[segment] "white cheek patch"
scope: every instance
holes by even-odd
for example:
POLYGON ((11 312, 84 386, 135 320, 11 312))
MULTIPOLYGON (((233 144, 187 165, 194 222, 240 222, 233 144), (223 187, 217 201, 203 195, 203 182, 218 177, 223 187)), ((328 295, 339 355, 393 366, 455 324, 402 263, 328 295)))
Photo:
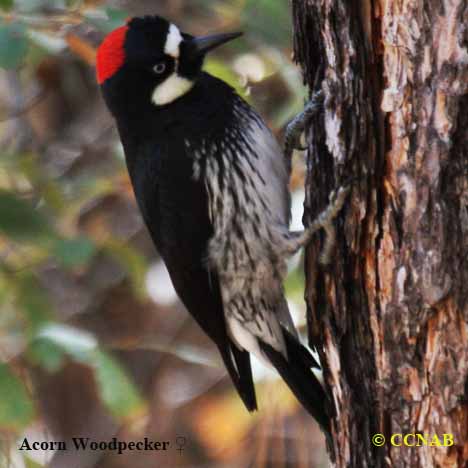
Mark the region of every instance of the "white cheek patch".
POLYGON ((181 35, 180 30, 173 24, 171 24, 168 32, 164 49, 165 53, 175 58, 178 58, 180 54, 179 46, 183 39, 181 35))
POLYGON ((160 106, 163 105, 168 104, 180 97, 186 93, 192 88, 194 84, 192 81, 177 75, 177 73, 173 73, 163 82, 157 86, 153 92, 152 97, 152 102, 156 105, 160 106))

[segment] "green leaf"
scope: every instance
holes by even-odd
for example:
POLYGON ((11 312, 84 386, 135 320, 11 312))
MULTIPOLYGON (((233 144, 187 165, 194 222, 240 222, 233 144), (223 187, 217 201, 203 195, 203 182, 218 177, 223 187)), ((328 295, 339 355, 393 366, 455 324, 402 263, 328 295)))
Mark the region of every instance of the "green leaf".
POLYGON ((127 416, 140 409, 143 405, 143 401, 134 385, 120 365, 109 355, 101 351, 96 351, 95 372, 96 379, 102 400, 115 417, 121 417, 127 416))
POLYGON ((51 228, 45 218, 27 202, 17 197, 10 192, 0 189, 0 232, 10 237, 15 240, 21 240, 36 241, 40 238, 44 238, 44 236, 52 236, 51 228))
POLYGON ((143 404, 142 398, 129 377, 117 362, 109 355, 98 349, 98 344, 94 336, 86 332, 70 326, 56 323, 49 323, 38 332, 31 348, 31 356, 47 367, 56 364, 53 360, 60 357, 60 352, 64 352, 76 361, 89 365, 94 369, 96 382, 103 402, 116 417, 124 417, 141 408, 143 404))
POLYGON ((21 429, 28 425, 34 416, 34 408, 31 400, 22 381, 15 376, 11 371, 8 366, 4 364, 0 364, 0 428, 5 429, 21 429))
POLYGON ((94 367, 97 347, 97 341, 92 334, 71 326, 53 322, 49 322, 41 327, 37 332, 32 340, 28 350, 28 356, 32 362, 41 366, 45 369, 51 372, 59 370, 63 363, 66 354, 75 361, 89 365, 94 367))
POLYGON ((26 30, 24 26, 17 23, 0 23, 0 68, 6 68, 6 69, 18 67, 24 59, 28 49, 28 42, 25 33, 26 30))
POLYGON ((25 273, 18 276, 15 284, 16 286, 16 302, 28 320, 28 324, 32 327, 33 331, 36 330, 48 320, 49 320, 51 307, 47 296, 43 287, 41 287, 36 278, 31 273, 25 273))
POLYGON ((51 344, 69 355, 76 361, 90 365, 94 365, 95 353, 97 349, 97 341, 92 334, 71 326, 57 323, 49 323, 40 329, 36 336, 37 341, 51 344))
POLYGON ((64 360, 64 354, 61 348, 50 340, 42 338, 38 338, 31 343, 28 350, 28 356, 33 363, 38 365, 50 372, 57 372, 62 367, 64 360))
POLYGON ((0 0, 0 9, 8 11, 9 10, 13 7, 14 3, 14 0, 0 0))
POLYGON ((94 244, 86 238, 76 238, 78 239, 66 240, 59 240, 54 243, 52 252, 63 265, 70 268, 84 266, 91 260, 96 251, 94 244))

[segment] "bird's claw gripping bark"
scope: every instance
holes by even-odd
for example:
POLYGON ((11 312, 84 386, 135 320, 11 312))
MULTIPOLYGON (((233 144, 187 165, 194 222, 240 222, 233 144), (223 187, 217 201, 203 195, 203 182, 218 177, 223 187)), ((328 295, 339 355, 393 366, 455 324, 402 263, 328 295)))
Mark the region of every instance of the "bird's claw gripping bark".
MULTIPOLYGON (((351 184, 347 184, 332 192, 329 197, 329 204, 325 210, 312 222, 310 226, 300 233, 294 233, 290 238, 290 243, 287 250, 290 254, 295 252, 308 243, 316 231, 323 228, 326 234, 324 245, 318 261, 323 265, 329 264, 336 237, 335 229, 333 223, 334 220, 342 208, 351 188, 351 184)), ((308 148, 301 145, 301 136, 309 119, 319 111, 323 104, 324 96, 322 90, 313 95, 311 99, 306 105, 303 111, 294 118, 288 125, 286 129, 284 148, 285 157, 290 168, 291 162, 292 154, 295 149, 304 150, 308 148)))
POLYGON ((331 255, 335 243, 336 237, 333 221, 341 210, 348 195, 351 189, 350 185, 338 188, 338 191, 334 191, 330 194, 329 203, 326 209, 320 213, 304 231, 298 232, 291 232, 286 253, 292 255, 309 243, 313 235, 321 228, 325 229, 326 236, 323 248, 319 258, 321 264, 326 265, 330 263, 331 255))
POLYGON ((305 107, 303 111, 294 118, 287 126, 285 136, 284 151, 287 161, 291 161, 292 154, 295 149, 305 151, 307 147, 302 146, 300 141, 302 133, 303 133, 307 122, 321 107, 323 103, 323 92, 321 91, 315 93, 305 107))
POLYGON ((336 241, 336 234, 333 222, 336 217, 341 210, 348 195, 352 187, 348 185, 344 187, 340 187, 338 191, 331 192, 329 199, 329 204, 325 211, 320 214, 317 220, 319 224, 325 231, 326 235, 324 244, 321 254, 320 252, 319 262, 323 265, 329 265, 331 258, 331 254, 336 241))

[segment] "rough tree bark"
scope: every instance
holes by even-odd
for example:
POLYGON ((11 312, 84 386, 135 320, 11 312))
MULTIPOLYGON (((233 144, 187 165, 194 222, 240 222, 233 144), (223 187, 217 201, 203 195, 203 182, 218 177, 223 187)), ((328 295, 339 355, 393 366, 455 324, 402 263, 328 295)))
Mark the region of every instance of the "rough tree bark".
POLYGON ((308 248, 306 260, 308 317, 311 343, 319 345, 326 383, 335 413, 333 417, 334 444, 330 455, 336 467, 460 467, 468 465, 468 210, 468 59, 467 44, 468 12, 465 0, 293 0, 296 61, 302 66, 305 82, 311 90, 323 89, 326 98, 323 112, 308 125, 308 166, 305 222, 309 221, 326 205, 328 192, 351 176, 356 178, 350 198, 336 225, 338 230, 337 246, 331 267, 323 269, 317 263, 321 239, 308 248), (420 433, 434 435, 453 434, 454 446, 392 446, 388 440, 392 434, 420 433), (388 441, 381 448, 372 444, 372 435, 382 433, 388 441))

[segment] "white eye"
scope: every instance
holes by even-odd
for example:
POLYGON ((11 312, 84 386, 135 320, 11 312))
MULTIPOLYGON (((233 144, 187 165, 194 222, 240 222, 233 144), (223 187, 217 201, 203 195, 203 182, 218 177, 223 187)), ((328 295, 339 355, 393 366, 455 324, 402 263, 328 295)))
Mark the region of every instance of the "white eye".
POLYGON ((153 71, 157 74, 160 74, 164 72, 166 68, 166 64, 163 62, 161 62, 157 64, 153 67, 153 71))

